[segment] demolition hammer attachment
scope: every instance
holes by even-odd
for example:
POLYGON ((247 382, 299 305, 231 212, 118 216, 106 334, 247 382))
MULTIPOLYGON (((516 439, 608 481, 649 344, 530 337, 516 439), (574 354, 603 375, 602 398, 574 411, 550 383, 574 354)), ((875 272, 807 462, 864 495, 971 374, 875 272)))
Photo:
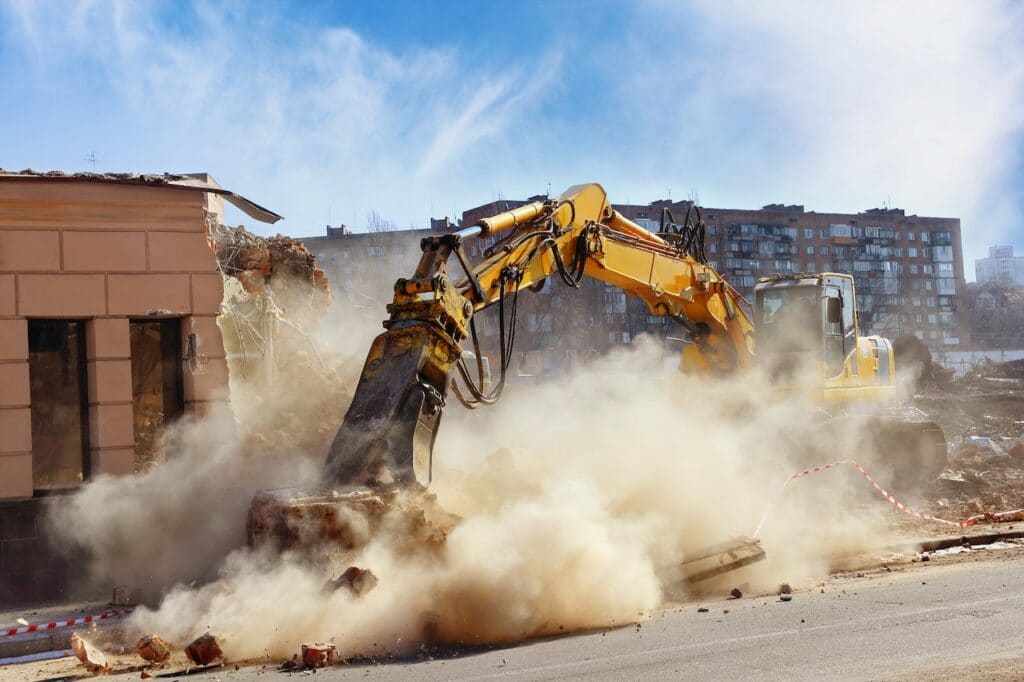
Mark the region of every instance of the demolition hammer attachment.
POLYGON ((460 342, 467 337, 469 320, 474 310, 473 304, 454 285, 445 270, 448 256, 460 249, 461 237, 457 233, 422 239, 423 254, 413 278, 396 281, 394 302, 388 305, 389 319, 384 322, 385 332, 377 337, 371 346, 351 405, 331 445, 326 464, 326 484, 330 486, 376 486, 392 484, 417 484, 426 487, 431 479, 432 449, 443 410, 450 375, 461 355, 460 342))

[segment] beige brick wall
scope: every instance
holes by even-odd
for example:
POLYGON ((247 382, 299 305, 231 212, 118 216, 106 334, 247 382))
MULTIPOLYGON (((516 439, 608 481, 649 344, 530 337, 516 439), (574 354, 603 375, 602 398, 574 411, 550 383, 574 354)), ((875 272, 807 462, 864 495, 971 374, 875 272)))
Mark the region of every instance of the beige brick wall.
POLYGON ((0 447, 0 500, 33 496, 27 349, 27 318, 86 319, 86 336, 91 474, 130 474, 134 461, 129 320, 155 314, 182 318, 183 349, 191 332, 199 341, 198 353, 206 358, 205 372, 193 376, 185 369, 186 414, 205 414, 215 402, 226 400, 227 376, 224 350, 216 318, 222 297, 221 280, 207 234, 204 210, 222 211, 221 199, 191 190, 54 180, 25 182, 0 179, 0 447))

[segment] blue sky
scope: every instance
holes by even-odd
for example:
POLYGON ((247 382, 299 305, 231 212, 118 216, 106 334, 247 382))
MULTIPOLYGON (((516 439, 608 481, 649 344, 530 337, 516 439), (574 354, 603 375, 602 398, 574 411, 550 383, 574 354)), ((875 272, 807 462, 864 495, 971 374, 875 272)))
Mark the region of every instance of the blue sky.
POLYGON ((1021 3, 633 2, 198 2, 36 2, 0 0, 0 168, 88 170, 87 156, 95 150, 98 170, 210 172, 221 184, 287 216, 273 228, 233 215, 259 231, 315 235, 327 221, 364 227, 371 211, 406 227, 501 197, 521 197, 586 181, 602 181, 614 200, 638 202, 694 196, 710 207, 757 207, 770 202, 802 203, 812 210, 857 211, 887 202, 913 213, 962 217, 968 266, 994 241, 1024 246, 1024 9, 1021 3))

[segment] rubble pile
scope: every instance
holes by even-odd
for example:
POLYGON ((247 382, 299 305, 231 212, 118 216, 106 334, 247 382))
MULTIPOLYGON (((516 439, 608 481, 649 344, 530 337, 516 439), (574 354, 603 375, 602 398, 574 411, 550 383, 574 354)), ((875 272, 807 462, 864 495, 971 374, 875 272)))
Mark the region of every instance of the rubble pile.
POLYGON ((949 447, 949 462, 931 490, 932 511, 945 518, 962 518, 1024 508, 1024 361, 1001 362, 985 362, 946 385, 925 387, 915 398, 915 405, 930 415, 944 429, 949 447))

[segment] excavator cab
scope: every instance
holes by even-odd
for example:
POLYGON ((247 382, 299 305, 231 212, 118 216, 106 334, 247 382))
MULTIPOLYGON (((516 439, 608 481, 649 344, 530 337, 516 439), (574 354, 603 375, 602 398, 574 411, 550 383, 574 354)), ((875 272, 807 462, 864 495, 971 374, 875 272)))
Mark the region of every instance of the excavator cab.
MULTIPOLYGON (((772 383, 785 387, 809 386, 816 389, 877 384, 879 372, 891 374, 888 361, 878 368, 866 368, 870 376, 862 377, 856 352, 859 341, 853 278, 849 275, 834 273, 808 274, 798 273, 791 275, 774 275, 761 278, 755 288, 755 318, 758 325, 758 356, 772 383)), ((883 353, 883 360, 887 360, 888 353, 883 353)))

